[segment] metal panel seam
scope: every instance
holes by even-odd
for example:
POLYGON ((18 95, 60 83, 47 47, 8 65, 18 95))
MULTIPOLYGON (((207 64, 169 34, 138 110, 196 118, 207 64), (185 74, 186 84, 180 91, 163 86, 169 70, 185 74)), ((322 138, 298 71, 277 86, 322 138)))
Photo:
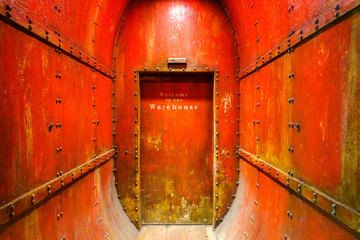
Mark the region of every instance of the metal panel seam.
POLYGON ((296 47, 302 43, 307 39, 309 39, 323 30, 327 28, 336 21, 340 20, 346 15, 360 6, 360 2, 357 0, 352 0, 348 4, 341 8, 339 4, 336 4, 326 12, 316 18, 315 21, 311 21, 307 23, 301 27, 296 31, 292 31, 286 39, 272 48, 263 55, 256 58, 256 60, 241 70, 238 76, 241 79, 243 79, 266 65, 270 62, 275 60, 287 52, 290 53, 294 51, 294 47, 296 47))
POLYGON ((259 156, 256 156, 240 148, 238 149, 238 155, 241 160, 245 161, 262 172, 271 179, 288 189, 292 193, 301 199, 306 200, 310 204, 324 211, 333 220, 337 220, 341 222, 359 234, 360 232, 360 213, 348 206, 334 199, 322 192, 313 187, 308 185, 299 179, 294 177, 292 172, 290 170, 286 173, 263 160, 261 160, 259 156))
POLYGON ((17 217, 23 217, 23 213, 27 212, 33 209, 42 202, 54 196, 56 192, 69 186, 77 180, 82 178, 92 171, 103 165, 106 162, 110 161, 115 155, 115 149, 110 149, 110 150, 98 156, 93 158, 85 163, 80 165, 69 171, 63 174, 59 174, 59 176, 40 186, 1 206, 0 209, 0 228, 4 225, 17 217))

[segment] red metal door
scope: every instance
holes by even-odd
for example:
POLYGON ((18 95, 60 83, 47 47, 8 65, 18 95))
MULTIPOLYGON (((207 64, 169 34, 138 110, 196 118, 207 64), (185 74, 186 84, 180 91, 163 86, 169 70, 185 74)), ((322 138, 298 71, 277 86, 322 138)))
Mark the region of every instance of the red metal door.
POLYGON ((213 74, 207 73, 190 74, 186 73, 166 73, 161 74, 142 74, 140 78, 141 98, 141 135, 140 142, 141 152, 140 165, 141 171, 140 175, 141 187, 141 212, 142 224, 211 224, 213 211, 213 95, 213 74))

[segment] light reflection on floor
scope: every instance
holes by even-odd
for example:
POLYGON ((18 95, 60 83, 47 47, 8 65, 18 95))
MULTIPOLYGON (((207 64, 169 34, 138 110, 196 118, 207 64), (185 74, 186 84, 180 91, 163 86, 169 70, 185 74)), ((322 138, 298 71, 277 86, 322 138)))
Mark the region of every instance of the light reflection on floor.
POLYGON ((215 240, 215 233, 212 229, 212 225, 143 225, 140 231, 139 238, 141 240, 215 240))

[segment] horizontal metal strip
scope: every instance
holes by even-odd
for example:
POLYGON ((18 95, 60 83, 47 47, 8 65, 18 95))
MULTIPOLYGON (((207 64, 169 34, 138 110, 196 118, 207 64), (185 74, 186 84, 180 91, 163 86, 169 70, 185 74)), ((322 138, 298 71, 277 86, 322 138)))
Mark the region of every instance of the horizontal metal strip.
POLYGON ((21 7, 17 5, 15 6, 16 2, 11 1, 7 0, 0 0, 0 15, 2 20, 14 26, 18 29, 31 36, 54 48, 57 53, 64 53, 69 56, 78 61, 112 79, 116 78, 115 72, 108 67, 102 64, 89 54, 75 46, 69 41, 61 36, 60 32, 56 32, 46 28, 40 23, 30 18, 21 7))
POLYGON ((0 207, 0 224, 3 225, 25 212, 26 212, 37 206, 41 202, 47 199, 52 197, 58 191, 66 187, 75 181, 85 176, 88 172, 92 171, 111 159, 115 156, 115 151, 116 150, 112 149, 98 156, 93 158, 87 162, 63 174, 61 174, 56 178, 44 184, 37 188, 32 190, 13 200, 5 204, 0 207))
POLYGON ((306 24, 296 31, 291 32, 287 38, 284 41, 270 49, 268 52, 261 56, 257 57, 257 60, 250 64, 246 67, 239 71, 238 78, 242 79, 246 77, 264 66, 268 63, 276 59, 280 56, 287 52, 291 52, 294 50, 293 48, 300 44, 305 40, 311 38, 320 31, 327 28, 331 24, 338 19, 358 7, 360 4, 359 0, 352 0, 350 1, 343 1, 334 5, 327 11, 322 14, 306 24))
POLYGON ((358 233, 360 233, 360 213, 348 206, 336 200, 316 189, 306 184, 302 181, 294 177, 292 172, 289 170, 287 174, 281 170, 262 160, 258 157, 242 149, 239 149, 238 152, 240 158, 259 170, 276 182, 284 186, 291 192, 296 192, 295 196, 301 196, 301 198, 306 200, 313 204, 325 212, 330 216, 346 225, 358 233))

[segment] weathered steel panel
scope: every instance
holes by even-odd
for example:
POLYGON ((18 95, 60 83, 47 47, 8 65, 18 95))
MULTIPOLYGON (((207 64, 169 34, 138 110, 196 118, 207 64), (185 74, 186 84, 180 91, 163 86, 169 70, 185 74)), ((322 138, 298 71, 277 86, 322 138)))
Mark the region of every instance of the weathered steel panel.
MULTIPOLYGON (((0 25, 0 50, 2 59, 0 64, 1 138, 0 157, 1 175, 0 200, 3 206, 14 205, 1 210, 1 221, 11 221, 0 227, 1 239, 79 239, 120 238, 132 239, 136 238, 136 231, 121 208, 116 195, 112 175, 113 163, 107 163, 94 173, 84 174, 103 162, 98 159, 66 176, 62 175, 92 158, 94 154, 100 154, 113 147, 112 130, 112 80, 102 74, 107 69, 84 51, 90 54, 94 52, 94 42, 87 37, 95 25, 93 17, 87 9, 100 9, 97 2, 55 2, 1 1, 0 7, 2 15, 0 25), (45 187, 39 190, 35 188, 50 181, 53 185, 51 189, 45 187), (75 26, 89 23, 89 28, 75 26), (58 43, 64 51, 54 48, 58 43), (74 183, 71 182, 81 176, 85 176, 74 183), (28 194, 18 199, 13 199, 23 194, 28 194), (82 225, 87 231, 78 230, 82 225), (66 188, 57 192, 64 184, 66 188), (81 6, 84 11, 78 11, 81 6)), ((112 42, 104 38, 108 50, 98 51, 98 57, 110 65, 112 42)), ((103 28, 96 33, 106 32, 106 37, 115 38, 115 32, 103 28)), ((118 21, 107 24, 114 29, 118 21)), ((117 10, 122 12, 123 2, 117 10)), ((116 10, 112 14, 119 15, 116 10)), ((107 11, 113 8, 106 7, 107 11)))
POLYGON ((299 128, 292 131, 292 143, 295 147, 293 156, 294 172, 306 182, 324 191, 339 201, 360 211, 360 202, 358 198, 360 191, 359 160, 358 151, 359 128, 358 121, 360 112, 359 107, 359 53, 360 11, 357 12, 335 25, 307 43, 297 48, 292 58, 293 71, 295 75, 293 89, 295 101, 293 117, 293 121, 299 124, 299 128), (321 174, 318 173, 321 168, 321 174))
POLYGON ((246 100, 244 101, 244 97, 241 97, 240 105, 240 124, 239 123, 241 133, 240 138, 240 146, 244 149, 248 149, 255 154, 257 150, 257 142, 256 138, 258 137, 257 131, 259 123, 257 121, 259 120, 257 115, 256 98, 258 94, 258 90, 255 81, 255 76, 251 75, 248 79, 241 81, 240 88, 240 93, 244 96, 246 96, 246 100), (241 113, 245 112, 248 114, 241 114, 241 113))
POLYGON ((71 187, 63 189, 54 196, 26 214, 26 217, 19 218, 15 221, 0 228, 0 233, 1 239, 10 239, 14 240, 31 239, 125 239, 137 239, 137 232, 122 209, 116 195, 116 190, 114 186, 114 180, 112 175, 113 161, 108 161, 104 165, 77 182, 74 183, 71 187))
MULTIPOLYGON (((358 42, 359 26, 359 9, 355 10, 314 34, 311 38, 276 58, 272 59, 276 53, 276 46, 269 45, 270 53, 263 61, 261 55, 251 63, 256 47, 243 53, 248 62, 243 65, 249 67, 244 71, 250 74, 241 79, 241 113, 241 147, 253 155, 244 158, 260 169, 274 181, 283 184, 285 194, 287 184, 295 194, 291 194, 288 201, 291 216, 300 215, 294 222, 290 217, 285 229, 282 225, 283 237, 303 239, 322 235, 326 239, 332 239, 336 234, 345 239, 353 239, 359 237, 356 233, 359 229, 359 200, 354 197, 359 195, 358 162, 358 122, 359 110, 358 105, 359 83, 358 64, 359 46, 358 42), (260 115, 257 149, 251 146, 252 141, 245 136, 256 136, 258 129, 244 127, 252 123, 251 117, 256 116, 257 110, 260 115), (304 220, 309 224, 306 230, 299 227, 304 220), (259 90, 258 95, 249 84, 256 84, 259 90), (268 173, 266 163, 272 164, 268 173), (293 183, 293 177, 299 179, 293 183), (276 172, 277 167, 282 173, 276 172), (332 227, 328 230, 327 225, 332 227)), ((321 23, 333 21, 338 11, 349 6, 356 6, 357 2, 349 1, 338 2, 341 7, 329 8, 336 4, 330 1, 325 4, 317 6, 319 12, 323 12, 324 16, 317 16, 321 21, 314 20, 314 25, 306 26, 304 31, 313 33, 322 27, 321 23)), ((264 231, 249 225, 248 229, 256 239, 268 239, 268 236, 259 234, 264 231)), ((309 12, 290 21, 309 21, 308 14, 313 14, 310 7, 309 12)), ((274 213, 269 213, 276 218, 278 222, 284 222, 285 217, 274 213)), ((266 30, 277 33, 282 30, 268 25, 266 30)), ((262 16, 261 11, 256 11, 255 2, 252 8, 255 16, 262 16)), ((247 223, 247 218, 240 217, 238 223, 247 223)), ((279 49, 281 54, 287 48, 286 44, 279 49)), ((270 184, 265 189, 275 189, 274 183, 270 184)), ((286 35, 279 35, 278 40, 287 39, 286 35)), ((268 209, 264 210, 260 217, 266 217, 268 209)), ((293 29, 300 29, 295 24, 293 29)))
MULTIPOLYGON (((119 75, 116 85, 116 142, 119 157, 116 161, 118 188, 121 200, 134 223, 138 219, 138 160, 136 156, 139 129, 137 85, 134 81, 134 69, 167 70, 166 59, 170 57, 188 57, 188 70, 220 70, 215 76, 215 129, 219 134, 215 141, 217 147, 214 177, 216 223, 220 222, 232 200, 237 174, 238 163, 235 159, 237 136, 241 134, 241 147, 253 154, 245 158, 259 169, 256 161, 265 160, 286 173, 290 169, 288 184, 296 194, 288 193, 283 172, 278 179, 276 168, 257 170, 244 161, 241 167, 240 184, 237 198, 227 220, 223 223, 218 232, 219 238, 288 239, 322 238, 327 239, 354 239, 359 237, 336 222, 335 218, 358 227, 358 219, 346 214, 352 211, 339 204, 331 205, 331 197, 359 211, 359 105, 359 7, 343 18, 342 14, 360 4, 358 0, 282 1, 223 0, 232 18, 227 21, 220 5, 207 1, 166 2, 162 1, 135 1, 125 18, 119 19, 129 1, 18 1, 2 0, 0 4, 0 50, 2 57, 0 68, 0 167, 0 202, 5 203, 75 167, 112 146, 111 79, 101 76, 98 64, 94 73, 91 68, 97 59, 108 65, 112 62, 119 75), (241 103, 238 98, 236 81, 237 53, 234 42, 241 54, 239 60, 243 69, 240 76, 255 70, 261 65, 260 71, 252 73, 241 80, 241 103), (122 26, 114 46, 114 59, 109 58, 119 21, 122 26), (327 197, 312 195, 311 186, 324 191, 327 197), (69 58, 53 48, 57 44, 75 58, 69 58), (237 32, 232 34, 230 22, 234 25, 237 32), (44 44, 48 34, 51 42, 44 44), (319 201, 310 205, 313 197, 319 201), (18 26, 10 21, 20 21, 18 26), (312 185, 304 186, 302 180, 312 185), (305 39, 304 43, 292 47, 305 39)), ((1 239, 63 239, 136 238, 136 232, 129 226, 126 215, 122 212, 113 188, 112 165, 108 163, 22 217, 16 215, 19 208, 14 209, 16 220, 2 227, 0 233, 1 239), (75 212, 76 225, 71 215, 75 212), (88 231, 79 231, 79 226, 88 231)))
MULTIPOLYGON (((6 167, 2 168, 6 172, 10 173, 7 178, 12 178, 12 185, 9 190, 13 193, 12 198, 19 195, 55 177, 59 171, 65 172, 80 164, 92 154, 93 142, 92 143, 93 133, 87 130, 93 128, 92 123, 93 113, 91 97, 91 81, 86 80, 91 77, 91 71, 75 61, 63 55, 57 55, 53 49, 1 22, 3 31, 1 45, 8 60, 6 64, 2 64, 2 94, 9 97, 3 98, 5 107, 3 115, 8 119, 1 129, 3 137, 8 136, 14 129, 18 128, 19 134, 10 134, 17 137, 12 142, 5 138, 1 141, 9 144, 10 149, 16 147, 10 152, 5 144, 2 153, 10 154, 15 158, 11 161, 4 159, 4 164, 14 164, 12 170, 6 167), (14 115, 6 114, 6 111, 12 111, 14 115), (12 122, 12 126, 5 126, 12 122)), ((11 197, 2 193, 3 200, 9 201, 11 197)), ((6 185, 1 189, 6 189, 6 185)))
MULTIPOLYGON (((291 92, 291 78, 288 77, 291 67, 289 63, 291 59, 291 55, 285 55, 276 61, 270 63, 265 67, 261 69, 253 75, 258 83, 257 87, 258 89, 257 93, 259 97, 259 102, 251 101, 252 106, 259 104, 256 108, 259 112, 259 118, 260 122, 259 129, 259 133, 258 150, 257 155, 259 155, 261 159, 282 169, 285 171, 292 165, 290 158, 291 154, 288 149, 291 138, 289 134, 290 129, 293 129, 291 118, 293 102, 293 96, 291 92)), ((251 80, 246 78, 241 81, 241 86, 244 81, 248 81, 251 80)), ((247 101, 247 96, 243 96, 243 101, 247 101)), ((246 149, 243 145, 242 149, 246 149)))
POLYGON ((192 73, 152 74, 141 73, 140 78, 141 97, 140 130, 140 170, 141 194, 140 198, 141 204, 141 223, 146 224, 167 224, 171 223, 182 224, 211 224, 213 215, 213 188, 214 148, 213 144, 214 134, 213 128, 214 124, 213 115, 213 87, 214 75, 209 73, 197 74, 192 73))
POLYGON ((358 239, 355 233, 327 216, 318 210, 316 206, 298 197, 295 192, 287 191, 286 186, 282 186, 268 176, 267 172, 260 171, 255 167, 246 161, 241 160, 240 166, 241 166, 240 182, 235 200, 223 222, 216 230, 217 239, 237 239, 241 238, 258 239, 306 239, 310 238, 333 239, 358 239))
MULTIPOLYGON (((42 28, 41 34, 45 35, 45 30, 47 31, 50 38, 54 37, 57 43, 64 45, 71 44, 74 48, 72 54, 77 55, 76 49, 78 48, 90 55, 90 61, 95 60, 105 64, 109 70, 112 61, 111 56, 117 28, 125 8, 128 4, 129 0, 121 1, 112 0, 102 1, 95 0, 87 1, 60 1, 48 0, 39 2, 31 0, 20 1, 2 0, 0 3, 0 9, 8 5, 10 9, 8 18, 12 20, 22 19, 25 22, 20 24, 26 28, 31 24, 39 23, 44 30, 42 28), (58 38, 69 40, 69 42, 57 42, 58 38), (23 16, 20 17, 14 14, 20 12, 23 16), (30 19, 32 23, 27 24, 30 19)), ((66 46, 66 51, 71 52, 69 45, 69 50, 66 46)))

